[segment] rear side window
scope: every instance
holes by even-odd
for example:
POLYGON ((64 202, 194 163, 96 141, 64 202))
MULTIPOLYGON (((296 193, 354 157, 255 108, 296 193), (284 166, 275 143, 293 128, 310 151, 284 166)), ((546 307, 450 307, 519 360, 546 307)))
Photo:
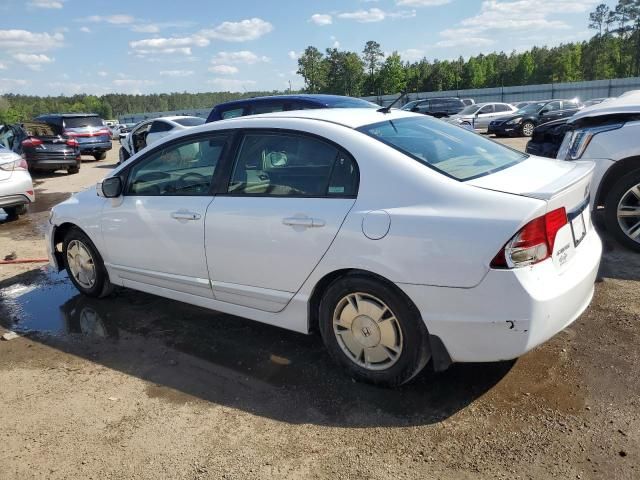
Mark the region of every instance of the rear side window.
POLYGON ((495 104, 495 112, 509 112, 513 110, 507 105, 501 104, 500 104, 495 104))
POLYGON ((175 119, 174 121, 180 125, 187 127, 197 126, 201 125, 205 123, 205 119, 197 117, 189 117, 187 118, 183 118, 175 119))
POLYGON ((350 156, 335 146, 316 138, 302 135, 266 132, 246 134, 243 140, 234 167, 228 188, 228 193, 236 195, 332 197, 353 197, 357 194, 358 180, 358 167, 350 156))
POLYGON ((221 118, 223 119, 227 119, 240 117, 245 115, 244 110, 245 112, 245 107, 238 107, 221 112, 221 118))
POLYGON ((95 116, 87 116, 85 117, 65 117, 63 118, 65 128, 71 128, 94 127, 100 127, 104 126, 103 120, 99 117, 95 116))
POLYGON ((358 130, 406 154, 410 157, 452 178, 463 181, 487 175, 514 165, 528 158, 524 154, 498 144, 472 132, 425 116, 390 120, 363 127, 358 130))

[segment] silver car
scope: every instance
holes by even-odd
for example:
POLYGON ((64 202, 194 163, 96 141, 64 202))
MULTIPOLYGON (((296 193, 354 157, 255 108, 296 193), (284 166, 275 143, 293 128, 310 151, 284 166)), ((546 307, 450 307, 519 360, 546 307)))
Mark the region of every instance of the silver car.
POLYGON ((0 206, 9 217, 17 217, 18 215, 26 213, 26 206, 35 201, 34 190, 31 177, 28 171, 27 163, 22 157, 0 145, 0 206))
POLYGON ((445 119, 450 123, 467 127, 479 132, 486 132, 489 124, 492 120, 509 114, 516 111, 516 108, 509 104, 498 102, 488 102, 484 103, 480 103, 468 106, 459 113, 445 119))

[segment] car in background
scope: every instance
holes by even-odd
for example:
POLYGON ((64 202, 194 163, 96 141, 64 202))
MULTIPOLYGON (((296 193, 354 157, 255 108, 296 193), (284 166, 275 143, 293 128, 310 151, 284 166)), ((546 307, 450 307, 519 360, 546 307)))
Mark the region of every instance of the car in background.
POLYGON ((166 137, 113 170, 95 187, 79 193, 53 208, 45 237, 52 267, 67 270, 71 282, 83 295, 106 297, 114 286, 123 286, 305 333, 319 330, 328 351, 340 370, 356 379, 388 387, 409 382, 430 361, 440 371, 454 362, 488 362, 516 358, 555 335, 576 320, 592 301, 602 248, 599 236, 588 220, 588 186, 594 170, 591 162, 566 162, 529 156, 445 122, 399 110, 356 109, 283 112, 212 123, 166 137))
POLYGON ((0 146, 0 206, 5 212, 9 218, 15 218, 20 215, 26 213, 27 205, 35 201, 35 195, 32 181, 26 161, 19 155, 1 145, 0 146))
POLYGON ((127 136, 127 134, 140 122, 130 122, 132 123, 127 123, 119 124, 118 127, 118 138, 121 143, 123 139, 127 136))
POLYGON ((205 120, 201 117, 189 116, 171 116, 145 120, 137 124, 125 138, 121 140, 121 146, 119 152, 119 159, 118 163, 122 163, 145 147, 158 141, 164 137, 192 127, 204 124, 205 120))
POLYGON ((111 131, 97 114, 77 113, 65 113, 63 114, 49 114, 41 115, 35 118, 36 121, 45 122, 62 130, 62 134, 66 136, 75 138, 78 142, 80 146, 80 152, 84 155, 91 155, 97 160, 102 160, 106 158, 106 152, 112 149, 111 131))
POLYGON ((583 109, 570 118, 557 155, 558 159, 574 162, 580 160, 592 160, 596 165, 594 176, 590 188, 592 210, 602 212, 607 230, 622 244, 640 253, 640 89, 583 109))
POLYGON ((522 101, 518 102, 512 102, 511 105, 513 105, 518 110, 532 103, 534 103, 534 101, 522 101))
POLYGON ((402 107, 403 110, 419 113, 439 118, 448 117, 460 113, 466 106, 464 102, 461 99, 453 97, 444 97, 442 98, 433 98, 421 100, 408 107, 408 104, 402 107))
POLYGON ((479 132, 486 132, 489 124, 492 120, 505 116, 516 111, 515 107, 506 103, 496 102, 487 102, 485 103, 480 103, 468 106, 459 113, 448 117, 446 121, 453 124, 464 126, 479 132))
POLYGON ((65 170, 70 174, 78 174, 81 164, 81 158, 79 144, 76 138, 65 135, 61 129, 55 125, 42 122, 31 121, 18 124, 5 126, 0 129, 0 143, 9 149, 23 157, 26 161, 30 171, 48 171, 65 170))
POLYGON ((529 104, 510 115, 491 121, 488 128, 488 133, 498 136, 524 136, 531 137, 536 126, 557 119, 569 117, 576 113, 582 107, 576 100, 561 100, 555 99, 553 100, 538 101, 529 104))
POLYGON ((603 97, 601 98, 596 98, 588 100, 583 103, 583 108, 584 108, 599 104, 613 97, 603 97))
POLYGON ((364 108, 379 109, 380 105, 358 98, 336 95, 316 94, 299 94, 295 95, 282 95, 250 98, 232 101, 216 105, 209 114, 206 123, 232 118, 282 111, 333 108, 364 108))
POLYGON ((556 158, 560 146, 568 128, 567 124, 570 117, 544 123, 536 127, 531 137, 526 146, 526 153, 549 158, 556 158))
POLYGON ((462 98, 461 101, 467 106, 473 105, 476 103, 474 99, 468 98, 462 98))

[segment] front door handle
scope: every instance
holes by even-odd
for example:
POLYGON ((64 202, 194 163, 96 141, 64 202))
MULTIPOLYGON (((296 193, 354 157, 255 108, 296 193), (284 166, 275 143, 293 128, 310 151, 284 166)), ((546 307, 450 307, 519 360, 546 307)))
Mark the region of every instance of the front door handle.
POLYGON ((198 220, 202 217, 199 213, 187 211, 179 210, 181 211, 173 212, 171 214, 171 218, 181 221, 190 220, 195 221, 193 220, 198 220))
POLYGON ((283 219, 283 224, 290 226, 299 226, 309 228, 318 227, 322 227, 326 225, 325 221, 320 219, 307 217, 290 217, 283 219))

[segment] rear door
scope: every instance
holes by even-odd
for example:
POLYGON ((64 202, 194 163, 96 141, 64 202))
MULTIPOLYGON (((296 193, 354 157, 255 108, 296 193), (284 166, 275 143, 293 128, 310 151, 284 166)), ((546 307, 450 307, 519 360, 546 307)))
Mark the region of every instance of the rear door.
POLYGON ((206 254, 215 297, 219 300, 272 312, 282 310, 314 269, 333 241, 345 217, 355 202, 359 178, 357 166, 353 158, 336 145, 317 137, 296 132, 261 130, 250 130, 243 134, 230 172, 228 182, 208 209, 206 223, 206 254))

